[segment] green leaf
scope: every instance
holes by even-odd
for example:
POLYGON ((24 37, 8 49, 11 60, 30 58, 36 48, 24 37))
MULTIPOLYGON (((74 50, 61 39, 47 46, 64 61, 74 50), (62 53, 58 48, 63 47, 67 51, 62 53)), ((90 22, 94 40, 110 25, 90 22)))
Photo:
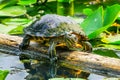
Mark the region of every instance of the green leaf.
POLYGON ((0 80, 5 80, 5 79, 9 72, 8 70, 0 70, 0 80))
POLYGON ((37 0, 19 0, 18 3, 18 4, 23 5, 28 5, 33 4, 37 2, 37 0))
POLYGON ((31 21, 31 20, 24 18, 7 18, 9 19, 4 19, 1 21, 3 24, 10 25, 21 25, 26 24, 31 21))
POLYGON ((99 34, 96 34, 95 30, 96 31, 97 30, 101 28, 103 21, 103 17, 102 19, 103 13, 102 15, 103 11, 103 8, 101 7, 99 7, 94 13, 89 16, 83 21, 81 25, 83 28, 85 32, 88 36, 89 38, 93 38, 97 36, 99 34), (94 34, 94 31, 95 33, 95 34, 96 35, 92 35, 90 34, 94 34))
POLYGON ((19 26, 9 31, 8 34, 23 34, 23 32, 24 26, 19 26))
POLYGON ((83 8, 83 14, 87 15, 87 16, 92 14, 93 12, 93 10, 89 8, 85 8, 84 10, 83 8))
POLYGON ((1 9, 7 6, 13 5, 17 3, 17 0, 1 0, 0 3, 0 9, 1 9))
POLYGON ((104 17, 104 21, 103 26, 108 26, 112 25, 112 24, 117 18, 119 14, 120 10, 120 5, 116 4, 112 6, 108 6, 106 10, 105 9, 104 17))
POLYGON ((26 8, 22 6, 9 6, 11 7, 7 7, 0 10, 0 16, 12 16, 13 17, 23 15, 26 13, 26 8))
POLYGON ((108 49, 104 49, 100 48, 101 49, 97 49, 93 51, 95 54, 99 54, 99 55, 112 57, 117 58, 119 58, 119 56, 117 56, 116 52, 112 50, 108 49))
POLYGON ((120 5, 116 4, 115 5, 107 7, 104 12, 102 7, 100 7, 94 12, 92 13, 94 14, 92 14, 85 19, 81 25, 86 33, 90 39, 92 39, 98 37, 100 33, 104 31, 109 27, 111 26, 113 22, 117 19, 120 9, 120 5))

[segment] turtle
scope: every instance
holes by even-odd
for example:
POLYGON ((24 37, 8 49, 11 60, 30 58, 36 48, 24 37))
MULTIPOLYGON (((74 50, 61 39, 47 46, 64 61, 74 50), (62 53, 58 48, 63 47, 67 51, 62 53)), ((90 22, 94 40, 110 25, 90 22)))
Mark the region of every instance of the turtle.
POLYGON ((79 49, 82 51, 91 52, 92 50, 92 45, 90 43, 88 38, 83 30, 78 23, 75 22, 72 18, 68 17, 55 14, 47 14, 43 16, 39 19, 35 21, 30 25, 28 27, 24 28, 24 32, 25 34, 22 42, 19 46, 19 49, 22 50, 26 49, 29 45, 31 40, 35 40, 40 42, 41 43, 45 43, 45 42, 49 44, 48 53, 51 61, 57 60, 58 59, 57 57, 56 50, 56 46, 63 43, 68 49, 73 50, 77 48, 76 45, 76 44, 80 44, 82 47, 79 49))

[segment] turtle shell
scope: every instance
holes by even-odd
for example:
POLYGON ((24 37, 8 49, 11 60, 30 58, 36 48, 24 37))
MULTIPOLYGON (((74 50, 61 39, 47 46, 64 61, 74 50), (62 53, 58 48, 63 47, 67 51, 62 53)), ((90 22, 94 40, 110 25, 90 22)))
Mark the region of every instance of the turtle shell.
POLYGON ((24 30, 25 34, 32 36, 41 37, 55 37, 64 36, 66 34, 72 34, 72 33, 76 34, 80 36, 83 36, 85 39, 85 34, 82 29, 75 21, 68 17, 56 15, 54 14, 46 14, 48 15, 43 15, 45 16, 41 17, 41 19, 36 21, 28 27, 27 26, 24 30))

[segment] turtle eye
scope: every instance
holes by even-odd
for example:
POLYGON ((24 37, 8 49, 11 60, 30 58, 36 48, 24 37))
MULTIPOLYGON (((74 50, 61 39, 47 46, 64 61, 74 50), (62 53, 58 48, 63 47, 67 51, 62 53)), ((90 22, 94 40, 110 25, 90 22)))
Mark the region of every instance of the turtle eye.
POLYGON ((72 38, 75 37, 77 37, 73 34, 68 34, 68 36, 72 38))
POLYGON ((70 36, 72 40, 73 39, 74 41, 78 41, 78 39, 76 35, 75 34, 71 34, 70 36))

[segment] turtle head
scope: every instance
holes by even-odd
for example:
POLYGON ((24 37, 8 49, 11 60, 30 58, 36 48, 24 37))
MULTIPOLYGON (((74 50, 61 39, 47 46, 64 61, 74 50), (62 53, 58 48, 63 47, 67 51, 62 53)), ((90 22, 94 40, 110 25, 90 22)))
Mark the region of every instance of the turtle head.
POLYGON ((76 42, 78 42, 78 39, 76 35, 74 34, 65 34, 64 38, 65 37, 64 39, 66 40, 64 40, 66 44, 66 45, 68 48, 72 48, 75 47, 76 42))

